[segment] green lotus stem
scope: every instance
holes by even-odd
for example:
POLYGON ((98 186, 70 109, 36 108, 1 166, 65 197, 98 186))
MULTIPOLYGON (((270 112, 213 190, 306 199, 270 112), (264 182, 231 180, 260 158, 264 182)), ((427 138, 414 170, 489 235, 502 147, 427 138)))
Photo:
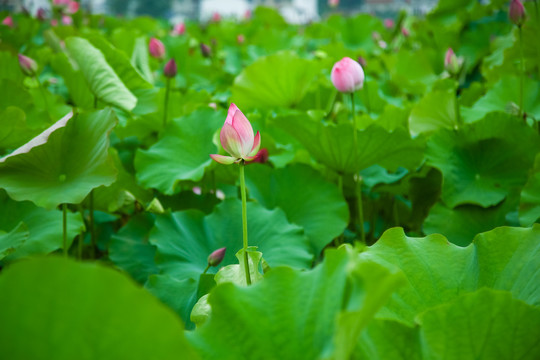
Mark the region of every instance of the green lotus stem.
POLYGON ((167 78, 166 83, 166 91, 164 103, 164 107, 163 126, 165 127, 167 123, 168 109, 169 98, 170 86, 170 78, 167 78))
POLYGON ((351 105, 352 117, 354 132, 353 131, 354 146, 355 152, 357 148, 357 124, 355 116, 355 109, 354 96, 354 92, 351 92, 351 105))
POLYGON ((203 275, 206 274, 210 267, 211 267, 209 263, 203 272, 203 275))
POLYGON ((79 235, 79 238, 77 252, 77 256, 78 260, 82 260, 82 255, 84 236, 84 231, 81 231, 79 235))
POLYGON ((340 174, 338 174, 338 187, 342 195, 344 195, 343 186, 343 176, 340 174))
POLYGON ((363 205, 362 196, 362 192, 361 188, 362 184, 362 178, 359 176, 355 176, 356 188, 358 212, 358 218, 360 230, 360 231, 361 240, 364 244, 366 241, 364 226, 363 205))
POLYGON ((247 221, 247 207, 245 179, 244 169, 245 165, 244 159, 240 163, 240 183, 241 187, 242 209, 243 236, 244 261, 246 277, 246 281, 247 285, 251 285, 251 281, 250 274, 248 256, 247 252, 248 244, 247 221))
POLYGON ((459 102, 458 97, 457 90, 456 90, 454 102, 455 118, 455 124, 456 130, 459 130, 461 127, 461 122, 459 106, 459 102))
POLYGON ((38 76, 36 74, 35 78, 38 84, 38 87, 42 96, 44 102, 45 108, 49 117, 51 116, 49 112, 49 108, 48 103, 46 98, 46 94, 44 89, 43 86, 39 80, 38 76))
POLYGON ((520 94, 519 113, 519 118, 521 119, 523 115, 523 103, 524 83, 525 71, 524 62, 522 38, 522 25, 518 26, 519 32, 519 45, 520 51, 521 67, 520 88, 520 94))
POLYGON ((64 257, 67 257, 68 255, 67 242, 67 204, 65 203, 62 204, 63 220, 63 253, 64 257))
POLYGON ((370 103, 368 87, 367 79, 365 77, 364 85, 364 89, 366 96, 366 104, 365 102, 367 113, 369 114, 371 110, 370 109, 370 103))
POLYGON ((97 242, 96 241, 95 235, 94 212, 94 194, 92 189, 89 195, 89 222, 91 241, 91 255, 92 259, 95 259, 97 242))

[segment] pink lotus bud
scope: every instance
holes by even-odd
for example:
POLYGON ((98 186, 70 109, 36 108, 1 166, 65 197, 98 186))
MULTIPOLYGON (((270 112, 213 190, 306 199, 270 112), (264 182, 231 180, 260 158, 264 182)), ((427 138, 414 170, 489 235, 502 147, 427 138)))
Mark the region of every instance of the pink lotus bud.
POLYGON ((51 19, 51 23, 50 21, 52 27, 54 27, 58 26, 58 20, 56 19, 51 19))
POLYGON ((177 67, 176 63, 174 59, 170 59, 166 64, 164 68, 164 75, 168 78, 172 78, 176 76, 177 72, 177 67))
POLYGON ((149 52, 151 56, 157 59, 163 59, 163 58, 165 54, 165 48, 162 42, 159 40, 155 38, 151 38, 150 42, 149 43, 149 52))
POLYGON ((384 26, 388 29, 390 29, 394 27, 394 20, 393 20, 389 18, 385 19, 384 20, 384 26))
POLYGON ((47 17, 45 9, 41 8, 40 7, 37 11, 36 16, 37 19, 41 21, 44 21, 46 18, 47 17))
POLYGON ((265 148, 263 148, 259 150, 255 156, 255 158, 250 162, 247 164, 254 163, 259 163, 263 164, 267 162, 268 162, 269 157, 269 153, 267 149, 265 148))
POLYGON ((35 76, 37 72, 38 68, 37 64, 34 60, 29 57, 25 56, 21 54, 18 54, 18 58, 20 66, 24 74, 28 76, 35 76))
POLYGON ((222 261, 224 257, 226 252, 226 248, 225 247, 216 250, 209 255, 208 258, 208 265, 214 267, 219 265, 222 261))
POLYGON ((70 1, 67 7, 67 12, 71 14, 73 14, 79 11, 80 3, 76 1, 70 1))
POLYGON ((363 67, 361 68, 365 68, 367 66, 367 62, 366 61, 362 56, 358 56, 358 60, 357 58, 358 63, 363 67))
POLYGON ((233 102, 229 108, 227 117, 220 133, 220 139, 222 147, 232 156, 226 156, 215 154, 210 155, 211 158, 220 163, 227 165, 244 160, 253 161, 260 148, 260 134, 258 131, 254 137, 252 127, 249 121, 233 102))
POLYGON ((328 0, 328 4, 331 8, 335 8, 339 6, 339 0, 328 0))
POLYGON ((377 43, 377 44, 380 48, 385 49, 387 48, 387 43, 385 41, 381 40, 380 39, 377 43))
POLYGON ((2 22, 2 24, 11 28, 15 27, 14 26, 14 23, 12 18, 11 16, 7 16, 2 22))
POLYGON ((243 44, 245 41, 245 36, 243 34, 239 34, 238 36, 237 34, 237 43, 239 44, 243 44))
POLYGON ((521 26, 524 22, 526 18, 525 10, 523 5, 520 0, 512 0, 510 4, 509 11, 509 18, 511 22, 518 26, 521 26))
POLYGON ((177 23, 173 28, 171 35, 175 36, 179 36, 184 34, 186 30, 185 24, 183 23, 177 23))
POLYGON ((349 57, 344 57, 343 59, 336 63, 334 65, 331 72, 331 79, 333 84, 337 90, 343 93, 351 93, 362 88, 364 80, 364 72, 360 64, 349 57))
POLYGON ((452 75, 456 75, 459 73, 460 69, 461 66, 460 61, 452 49, 453 48, 449 48, 446 53, 445 56, 444 65, 446 70, 452 75))
POLYGON ((207 45, 203 43, 200 44, 200 49, 203 56, 204 57, 209 58, 207 57, 211 57, 212 53, 211 48, 207 45))
POLYGON ((73 21, 71 17, 72 16, 67 15, 63 15, 61 19, 62 23, 62 24, 67 26, 72 25, 73 21))
POLYGON ((219 22, 221 20, 221 16, 218 12, 214 12, 211 19, 214 22, 219 22))
POLYGON ((249 19, 253 16, 252 15, 251 9, 250 11, 249 9, 245 11, 244 15, 244 19, 248 20, 249 19))
POLYGON ((410 34, 409 30, 404 27, 402 27, 401 30, 402 35, 405 37, 409 37, 410 35, 410 34))
POLYGON ((62 7, 63 6, 68 6, 70 4, 71 0, 53 0, 53 5, 56 6, 62 7))

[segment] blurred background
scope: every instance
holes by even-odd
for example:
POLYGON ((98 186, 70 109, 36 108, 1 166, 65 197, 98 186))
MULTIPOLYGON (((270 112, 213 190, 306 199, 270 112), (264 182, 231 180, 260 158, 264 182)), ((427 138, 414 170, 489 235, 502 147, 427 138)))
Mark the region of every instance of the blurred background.
MULTIPOLYGON (((130 17, 145 15, 169 19, 172 23, 185 19, 208 21, 216 13, 223 17, 234 17, 241 18, 249 11, 260 5, 277 8, 288 22, 297 24, 310 22, 318 19, 333 12, 340 12, 348 14, 359 12, 367 12, 386 17, 390 17, 403 10, 416 15, 426 13, 436 5, 438 0, 301 0, 81 0, 81 6, 91 12, 130 17)), ((34 13, 40 8, 46 9, 50 8, 50 0, 0 0, 0 10, 22 11, 24 9, 34 13)))

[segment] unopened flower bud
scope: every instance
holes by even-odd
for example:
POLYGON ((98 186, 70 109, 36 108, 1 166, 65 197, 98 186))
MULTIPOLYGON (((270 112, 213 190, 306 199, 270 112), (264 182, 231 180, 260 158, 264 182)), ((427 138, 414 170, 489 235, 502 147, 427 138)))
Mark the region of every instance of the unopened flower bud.
POLYGON ((509 11, 509 18, 511 22, 518 26, 520 26, 524 23, 526 16, 524 7, 520 0, 512 0, 510 4, 509 11))
POLYGON ((18 54, 19 63, 22 70, 25 75, 30 76, 35 76, 37 73, 38 67, 36 62, 32 59, 28 57, 21 54, 18 54))
POLYGON ((225 255, 226 249, 225 247, 218 249, 211 253, 208 257, 208 265, 214 267, 219 265, 222 261, 225 255))
POLYGON ((203 56, 207 58, 210 57, 212 52, 210 47, 207 45, 203 43, 200 44, 200 49, 203 56))
POLYGON ((165 48, 162 42, 159 40, 155 38, 151 38, 150 42, 149 43, 149 52, 151 56, 157 59, 161 59, 164 57, 165 53, 165 48))
POLYGON ((444 64, 446 71, 452 75, 456 75, 459 73, 460 69, 461 66, 460 61, 452 49, 453 48, 449 48, 446 53, 445 56, 444 64))
POLYGON ((15 27, 14 26, 14 23, 12 18, 11 16, 7 16, 2 22, 2 24, 11 28, 15 27))
POLYGON ((364 80, 364 73, 360 64, 349 57, 344 57, 343 59, 334 64, 331 73, 331 81, 338 91, 345 93, 351 93, 362 88, 364 80))
POLYGON ((167 63, 164 68, 164 75, 168 78, 172 78, 176 76, 177 72, 177 67, 176 63, 174 59, 170 59, 167 63))

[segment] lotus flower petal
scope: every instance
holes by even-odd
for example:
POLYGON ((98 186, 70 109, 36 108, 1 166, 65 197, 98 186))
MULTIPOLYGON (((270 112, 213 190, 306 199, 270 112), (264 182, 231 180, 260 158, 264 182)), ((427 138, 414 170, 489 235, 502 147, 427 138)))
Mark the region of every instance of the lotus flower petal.
POLYGON ((221 130, 220 135, 220 139, 222 147, 232 156, 236 158, 242 158, 242 148, 241 139, 239 135, 236 130, 232 126, 228 124, 224 124, 221 130))
POLYGON ((251 152, 247 155, 251 156, 255 156, 258 153, 260 146, 261 143, 260 134, 258 130, 255 136, 254 143, 251 152))
POLYGON ((216 154, 210 154, 210 157, 217 162, 222 164, 229 165, 234 163, 237 159, 233 157, 216 154))
POLYGON ((254 138, 253 129, 249 121, 239 109, 237 109, 233 117, 232 123, 233 122, 232 126, 236 131, 240 138, 241 146, 241 157, 248 155, 251 151, 253 147, 254 142, 254 138))

